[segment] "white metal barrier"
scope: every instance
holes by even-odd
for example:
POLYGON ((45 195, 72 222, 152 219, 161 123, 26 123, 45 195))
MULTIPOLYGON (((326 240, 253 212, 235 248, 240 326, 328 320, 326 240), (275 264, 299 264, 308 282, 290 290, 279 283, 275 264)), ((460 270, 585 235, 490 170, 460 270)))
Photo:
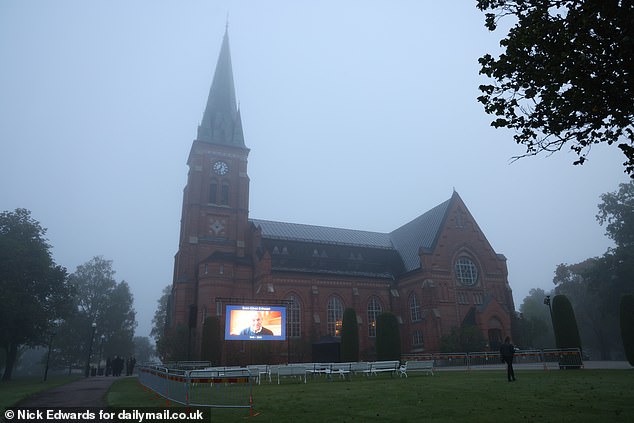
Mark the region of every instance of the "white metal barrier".
POLYGON ((253 404, 252 391, 252 382, 257 376, 250 373, 248 369, 242 368, 227 368, 221 367, 192 370, 169 369, 165 367, 153 365, 145 366, 139 367, 139 379, 140 383, 168 400, 188 406, 219 408, 252 408, 253 404))
MULTIPOLYGON (((522 350, 517 350, 514 356, 514 363, 528 367, 533 367, 546 369, 558 367, 562 369, 573 368, 583 368, 583 363, 581 351, 577 348, 571 348, 569 349, 522 350)), ((435 360, 435 368, 465 368, 468 370, 475 368, 485 368, 489 366, 501 364, 500 356, 499 352, 483 352, 455 353, 441 353, 408 355, 403 357, 404 360, 435 360)))
POLYGON ((569 349, 549 349, 543 350, 543 359, 545 363, 557 363, 560 369, 577 368, 584 368, 581 351, 576 348, 571 348, 569 349))
MULTIPOLYGON (((253 382, 260 383, 263 378, 271 380, 271 375, 275 375, 279 383, 279 378, 285 376, 301 376, 305 384, 307 374, 327 374, 331 377, 333 373, 340 374, 361 373, 368 374, 371 363, 296 363, 287 365, 238 367, 208 367, 208 362, 188 362, 169 368, 165 366, 153 364, 144 364, 139 367, 139 379, 140 383, 168 400, 188 406, 213 407, 253 408, 252 388, 253 382), (204 368, 194 369, 198 364, 204 368)), ((581 352, 577 347, 569 349, 519 350, 515 353, 514 362, 519 365, 544 369, 553 368, 567 369, 584 367, 581 352)), ((483 352, 420 354, 402 356, 402 361, 415 360, 434 360, 434 369, 452 368, 468 370, 502 365, 499 352, 483 352)))

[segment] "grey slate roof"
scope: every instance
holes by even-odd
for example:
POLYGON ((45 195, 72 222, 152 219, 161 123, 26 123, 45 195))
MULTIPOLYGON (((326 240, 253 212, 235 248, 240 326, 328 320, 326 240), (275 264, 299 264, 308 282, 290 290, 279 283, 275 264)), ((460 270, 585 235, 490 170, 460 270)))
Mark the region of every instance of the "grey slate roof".
POLYGON ((451 198, 390 233, 390 237, 396 249, 400 254, 405 266, 406 271, 411 271, 420 267, 419 249, 428 250, 432 249, 444 220, 451 201, 451 198))
POLYGON ((255 226, 262 228, 262 235, 264 238, 317 243, 353 246, 374 248, 393 249, 389 234, 356 230, 319 226, 270 221, 266 220, 249 219, 255 226))
POLYGON ((383 233, 328 227, 253 219, 249 219, 255 226, 261 228, 263 238, 311 243, 362 247, 397 251, 404 264, 406 273, 420 267, 419 250, 432 250, 445 218, 453 197, 390 233, 383 233))

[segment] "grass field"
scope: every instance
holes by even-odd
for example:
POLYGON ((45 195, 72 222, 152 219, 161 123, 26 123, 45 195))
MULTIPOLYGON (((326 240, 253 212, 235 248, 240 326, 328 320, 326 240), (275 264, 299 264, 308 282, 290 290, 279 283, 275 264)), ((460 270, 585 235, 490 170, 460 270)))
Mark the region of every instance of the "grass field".
MULTIPOLYGON (((408 422, 412 421, 435 422, 455 421, 484 422, 622 422, 634 422, 634 370, 591 370, 516 371, 518 382, 507 383, 505 371, 482 371, 464 372, 454 371, 436 372, 435 376, 415 375, 406 379, 381 375, 377 377, 356 377, 350 382, 337 380, 330 382, 324 380, 310 381, 307 385, 289 379, 281 385, 267 383, 253 388, 254 416, 249 417, 249 411, 244 409, 212 409, 212 421, 227 422, 247 419, 264 422, 408 422)), ((115 383, 109 392, 107 398, 109 405, 115 407, 165 407, 166 401, 147 391, 134 379, 125 379, 115 383)))
POLYGON ((75 375, 71 376, 51 376, 45 383, 38 378, 19 379, 14 381, 4 381, 0 383, 0 413, 3 413, 6 408, 12 406, 17 402, 35 393, 61 385, 70 382, 79 378, 80 376, 75 375))

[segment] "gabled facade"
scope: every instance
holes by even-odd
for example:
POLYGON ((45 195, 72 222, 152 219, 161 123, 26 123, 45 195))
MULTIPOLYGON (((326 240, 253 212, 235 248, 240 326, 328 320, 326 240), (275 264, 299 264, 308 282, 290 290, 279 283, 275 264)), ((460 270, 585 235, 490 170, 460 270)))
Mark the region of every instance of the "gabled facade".
POLYGON ((361 359, 374 359, 376 315, 385 311, 393 312, 400 321, 402 352, 408 354, 439 351, 441 337, 466 321, 479 326, 493 350, 510 331, 511 314, 514 310, 505 257, 494 251, 456 191, 444 202, 389 233, 380 233, 255 219, 249 216, 248 149, 245 145, 240 114, 236 102, 228 39, 225 33, 206 108, 188 159, 189 173, 184 193, 179 248, 176 257, 168 326, 173 329, 181 325, 191 329, 190 358, 200 358, 202 322, 209 316, 223 317, 224 307, 228 302, 277 303, 287 305, 287 342, 270 342, 264 347, 243 341, 230 341, 223 344, 224 363, 244 364, 265 359, 270 362, 311 361, 313 345, 325 339, 338 339, 344 309, 355 308, 359 327, 361 359), (252 357, 257 348, 258 360, 252 357))

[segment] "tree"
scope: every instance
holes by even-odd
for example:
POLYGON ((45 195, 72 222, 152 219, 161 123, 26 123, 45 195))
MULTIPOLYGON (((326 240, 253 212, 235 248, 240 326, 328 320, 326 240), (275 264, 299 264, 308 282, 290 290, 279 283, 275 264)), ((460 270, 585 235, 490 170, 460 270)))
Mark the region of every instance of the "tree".
POLYGON ((166 330, 169 306, 169 302, 171 295, 171 285, 168 285, 163 288, 161 296, 157 302, 157 306, 152 321, 152 328, 150 334, 150 336, 154 338, 156 345, 156 350, 158 355, 161 359, 165 359, 169 354, 165 349, 170 343, 165 338, 167 335, 166 330))
POLYGON ((557 348, 577 348, 581 349, 581 342, 574 311, 570 302, 565 295, 557 294, 552 300, 553 324, 557 348))
POLYGON ((620 304, 620 331, 626 357, 630 365, 634 366, 634 294, 628 294, 623 296, 622 296, 620 304))
POLYGON ((359 361, 359 333, 356 312, 353 308, 346 308, 343 314, 341 334, 341 360, 344 362, 355 362, 359 361))
POLYGON ((618 329, 618 316, 619 303, 623 294, 631 293, 634 289, 634 180, 619 186, 618 192, 602 194, 602 203, 598 204, 599 212, 596 217, 600 224, 606 224, 606 234, 615 241, 616 247, 609 249, 603 256, 588 259, 576 264, 561 264, 557 267, 553 281, 557 286, 554 293, 566 295, 577 311, 579 330, 586 352, 590 349, 599 351, 602 360, 609 360, 615 355, 622 355, 622 345, 618 329))
POLYGON ((487 340, 482 331, 476 324, 476 310, 473 306, 466 314, 463 319, 459 327, 452 327, 450 334, 442 336, 440 340, 441 346, 441 351, 446 352, 456 352, 461 351, 465 352, 484 351, 487 345, 487 340))
POLYGON ((189 328, 185 325, 178 325, 174 328, 171 328, 166 334, 159 339, 156 344, 156 348, 160 359, 164 363, 172 361, 182 361, 188 359, 189 328))
POLYGON ((96 256, 89 261, 77 267, 76 271, 70 275, 69 279, 77 294, 72 315, 62 323, 59 329, 58 345, 61 351, 61 356, 66 358, 69 367, 79 364, 85 364, 91 344, 90 340, 93 331, 92 324, 96 324, 93 342, 93 348, 98 339, 104 338, 102 353, 103 358, 117 356, 131 356, 134 351, 133 337, 136 326, 135 313, 133 306, 133 299, 129 286, 125 281, 117 282, 114 277, 116 272, 112 269, 112 261, 106 260, 102 257, 96 256))
POLYGON ((452 328, 450 334, 441 336, 440 347, 442 352, 475 352, 484 351, 486 348, 487 341, 483 333, 477 326, 471 325, 465 325, 452 328))
POLYGON ((532 347, 541 348, 554 348, 555 344, 550 313, 548 306, 544 304, 545 297, 550 294, 539 288, 534 288, 529 291, 529 295, 525 298, 520 306, 521 318, 523 325, 522 337, 518 338, 515 334, 513 337, 514 342, 524 348, 532 347))
POLYGON ((201 359, 205 361, 210 361, 215 366, 220 365, 222 357, 222 349, 223 345, 221 323, 220 319, 216 316, 206 317, 203 325, 202 338, 201 359))
POLYGON ((126 281, 121 280, 110 293, 107 306, 103 314, 104 320, 101 324, 99 334, 105 334, 108 343, 104 345, 104 354, 113 355, 121 355, 125 356, 132 355, 134 350, 134 345, 133 341, 135 330, 137 326, 133 297, 129 285, 126 281))
POLYGON ((150 334, 157 342, 164 333, 166 325, 166 320, 168 316, 168 311, 169 301, 171 294, 171 285, 166 285, 163 289, 160 297, 157 302, 157 308, 155 311, 152 321, 152 328, 150 334))
POLYGON ((376 346, 377 360, 400 360, 401 352, 400 334, 398 320, 394 314, 387 312, 383 312, 378 315, 376 319, 376 346))
POLYGON ((135 336, 133 339, 134 347, 134 355, 137 363, 142 363, 151 361, 155 354, 155 350, 153 345, 148 337, 135 336))
POLYGON ((602 203, 598 204, 599 212, 596 217, 601 225, 606 224, 606 235, 610 237, 616 243, 619 248, 634 247, 634 180, 629 182, 620 184, 617 192, 601 194, 602 203))
POLYGON ((606 252, 603 257, 589 259, 577 264, 567 266, 562 264, 558 266, 554 281, 557 285, 556 294, 565 294, 578 312, 579 331, 586 351, 590 348, 599 350, 601 360, 610 360, 615 353, 620 355, 622 350, 618 330, 618 305, 622 294, 627 292, 631 284, 629 277, 632 271, 634 257, 626 254, 630 249, 617 249, 606 252))
POLYGON ((52 367, 67 368, 70 376, 72 369, 85 365, 86 355, 86 350, 85 341, 89 335, 89 326, 82 315, 75 309, 61 322, 60 321, 54 337, 54 351, 52 354, 52 367))
POLYGON ((46 343, 46 334, 52 322, 65 316, 70 309, 70 301, 73 291, 69 284, 66 269, 54 263, 50 251, 51 247, 45 237, 46 229, 41 227, 40 223, 33 219, 27 209, 17 209, 13 212, 0 212, 0 305, 0 347, 6 351, 5 369, 1 380, 10 380, 20 345, 42 345, 46 343))
POLYGON ((584 164, 593 144, 604 143, 611 145, 616 143, 625 156, 625 172, 634 177, 634 46, 633 24, 634 20, 634 5, 630 0, 478 0, 477 8, 485 12, 485 27, 494 32, 502 18, 512 16, 518 20, 499 44, 506 50, 495 59, 490 53, 480 58, 481 73, 493 79, 493 83, 479 86, 483 94, 478 98, 487 113, 496 117, 491 126, 515 130, 514 141, 526 147, 526 154, 515 158, 559 151, 566 145, 578 155, 573 164, 584 164))

